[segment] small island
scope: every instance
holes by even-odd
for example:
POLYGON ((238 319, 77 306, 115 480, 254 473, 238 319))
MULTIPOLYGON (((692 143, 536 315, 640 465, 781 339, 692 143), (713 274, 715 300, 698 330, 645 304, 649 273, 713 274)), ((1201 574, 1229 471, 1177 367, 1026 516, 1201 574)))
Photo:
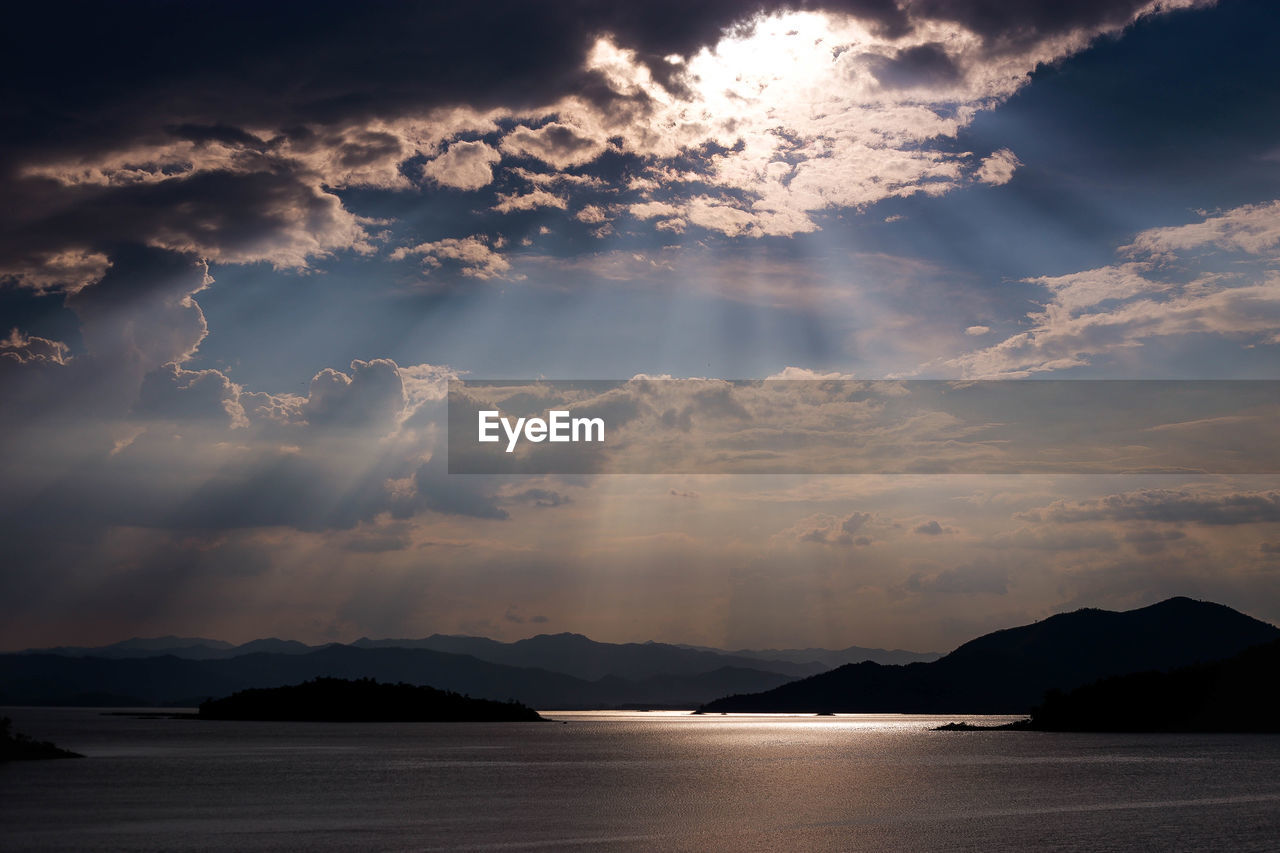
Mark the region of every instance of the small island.
POLYGON ((13 732, 11 718, 5 717, 0 720, 0 761, 56 759, 67 758, 83 758, 80 754, 60 748, 49 742, 35 740, 21 733, 13 732))
POLYGON ((544 720, 535 710, 515 701, 504 702, 473 698, 457 693, 403 683, 380 683, 373 679, 346 680, 335 678, 318 678, 298 685, 244 690, 223 698, 205 701, 199 707, 199 719, 221 720, 323 722, 535 722, 544 720))

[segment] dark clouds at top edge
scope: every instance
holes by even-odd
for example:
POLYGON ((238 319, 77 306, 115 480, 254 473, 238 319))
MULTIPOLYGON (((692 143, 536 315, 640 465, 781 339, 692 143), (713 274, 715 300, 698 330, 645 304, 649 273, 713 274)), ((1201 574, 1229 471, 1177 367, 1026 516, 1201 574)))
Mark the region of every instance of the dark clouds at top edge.
POLYGON ((989 49, 1012 47, 1046 36, 1099 25, 1116 26, 1127 22, 1136 11, 1146 5, 1149 0, 1032 0, 1026 2, 1003 0, 909 0, 911 15, 958 23, 983 38, 989 49))
POLYGON ((244 125, 330 124, 411 113, 436 106, 463 104, 476 107, 541 105, 568 91, 591 94, 591 84, 580 71, 586 51, 595 35, 608 31, 647 57, 689 53, 714 40, 723 28, 763 7, 726 0, 695 5, 667 0, 643 4, 495 2, 462 4, 383 2, 355 4, 204 2, 56 3, 31 5, 8 13, 1 61, 9 91, 5 97, 3 138, 9 143, 62 145, 66 129, 87 124, 106 136, 137 134, 136 113, 160 119, 168 126, 217 122, 231 132, 244 125))
POLYGON ((916 0, 902 7, 894 0, 808 0, 768 2, 656 0, 647 3, 535 2, 517 0, 464 4, 380 2, 356 4, 208 2, 51 2, 7 9, 0 39, 0 65, 5 93, 0 100, 0 144, 7 148, 109 146, 114 142, 188 125, 220 128, 219 134, 240 134, 243 127, 330 124, 404 115, 438 106, 466 104, 475 107, 543 105, 568 92, 601 99, 609 96, 581 71, 584 54, 598 34, 612 33, 620 45, 635 49, 668 84, 672 68, 660 59, 669 54, 689 55, 716 41, 721 32, 765 10, 824 9, 855 15, 887 35, 907 32, 914 16, 958 21, 996 43, 1127 18, 1142 0, 1002 3, 985 0, 916 0))

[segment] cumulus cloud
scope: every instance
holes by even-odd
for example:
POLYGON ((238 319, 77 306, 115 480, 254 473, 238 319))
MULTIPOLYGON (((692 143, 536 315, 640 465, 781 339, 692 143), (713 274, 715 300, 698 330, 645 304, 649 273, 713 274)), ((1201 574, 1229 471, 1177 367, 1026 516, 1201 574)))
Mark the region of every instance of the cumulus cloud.
POLYGON ((504 500, 509 503, 519 504, 523 503, 545 508, 563 506, 573 502, 569 496, 556 491, 543 488, 528 488, 505 496, 504 500))
POLYGON ((423 165, 423 174, 440 185, 466 190, 477 190, 493 182, 493 165, 501 159, 499 152, 483 142, 473 141, 458 141, 449 146, 445 153, 423 165))
POLYGON ((172 362, 144 376, 138 400, 134 406, 134 413, 140 417, 179 420, 216 420, 227 426, 238 426, 247 423, 239 398, 239 388, 220 372, 215 370, 186 370, 172 362))
POLYGON ((530 192, 522 194, 499 194, 497 203, 491 208, 497 213, 508 213, 514 211, 524 211, 542 208, 564 209, 568 206, 565 199, 541 189, 535 189, 530 192))
POLYGON ((369 361, 356 360, 350 363, 351 374, 325 368, 311 380, 309 396, 301 411, 309 423, 319 426, 363 426, 393 423, 403 411, 406 401, 403 384, 396 363, 387 359, 374 359, 369 361))
POLYGON ((929 520, 931 521, 921 523, 913 528, 913 533, 930 536, 937 536, 945 534, 954 533, 954 529, 944 527, 936 520, 929 520))
POLYGON ((485 280, 506 277, 511 267, 510 262, 492 248, 490 241, 478 235, 463 238, 449 238, 394 250, 391 255, 393 261, 412 256, 420 256, 426 268, 440 268, 446 260, 456 263, 464 276, 485 280))
POLYGON ((14 328, 8 337, 0 341, 0 360, 18 364, 51 364, 64 365, 68 361, 69 349, 65 343, 36 336, 27 335, 14 328))
POLYGON ((503 151, 516 156, 532 157, 558 169, 565 169, 592 161, 600 156, 608 147, 607 142, 599 135, 573 125, 552 121, 534 130, 522 124, 503 137, 501 145, 503 151))
POLYGON ((587 205, 575 214, 575 218, 583 223, 597 225, 608 221, 608 215, 604 209, 596 205, 587 205))
POLYGON ((852 374, 848 374, 836 372, 826 372, 791 366, 786 366, 782 370, 767 377, 768 380, 850 380, 854 378, 852 374))
POLYGON ((826 545, 865 547, 873 544, 872 530, 890 526, 872 513, 856 511, 843 517, 822 513, 808 517, 776 535, 775 539, 789 540, 826 545))
POLYGON ((1002 149, 983 159, 975 177, 981 182, 994 185, 1002 185, 1008 183, 1012 178, 1016 169, 1021 163, 1010 149, 1002 149))

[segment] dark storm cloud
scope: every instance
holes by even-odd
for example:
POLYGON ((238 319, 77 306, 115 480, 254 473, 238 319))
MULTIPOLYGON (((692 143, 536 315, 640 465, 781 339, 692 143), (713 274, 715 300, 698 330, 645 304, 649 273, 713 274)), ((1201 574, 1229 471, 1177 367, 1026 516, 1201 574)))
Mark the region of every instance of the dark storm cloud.
POLYGON ((901 50, 894 57, 886 57, 873 65, 874 74, 883 85, 893 88, 906 88, 923 85, 932 86, 954 82, 960 75, 960 70, 948 55, 943 44, 929 43, 901 50))
POLYGON ((322 254, 333 248, 345 248, 360 239, 354 221, 336 196, 316 190, 290 165, 263 159, 239 164, 245 171, 213 170, 159 181, 108 185, 89 183, 67 186, 45 177, 27 178, 0 183, 13 202, 0 215, 4 236, 0 236, 0 261, 7 266, 35 266, 48 255, 69 250, 105 250, 114 259, 117 246, 138 243, 235 263, 271 259, 283 265, 301 266, 306 254, 322 254))
POLYGON ((186 360, 208 333, 203 311, 190 297, 207 285, 207 266, 190 256, 133 246, 120 246, 115 249, 115 261, 99 282, 66 297, 66 305, 77 317, 85 353, 70 358, 65 345, 14 332, 0 346, 0 380, 3 384, 6 405, 0 407, 0 421, 28 424, 37 434, 42 426, 69 419, 88 425, 102 418, 124 418, 136 401, 143 376, 167 364, 186 360))
POLYGON ((198 143, 209 142, 216 142, 253 149, 262 149, 266 147, 266 141, 241 129, 221 124, 206 125, 189 123, 166 126, 165 130, 176 138, 198 143))
MULTIPOLYGON (((791 9, 828 10, 856 16, 877 32, 898 37, 925 19, 957 21, 999 45, 1124 22, 1141 3, 994 3, 987 0, 809 0, 785 2, 540 3, 510 0, 481 4, 350 4, 206 2, 184 4, 71 2, 27 5, 9 11, 0 44, 0 70, 7 84, 0 110, 0 190, 9 202, 0 217, 0 269, 12 274, 49 265, 51 256, 106 250, 112 242, 133 242, 196 253, 210 261, 302 267, 312 258, 347 249, 373 250, 360 223, 330 190, 348 185, 408 188, 402 167, 416 155, 407 136, 375 124, 423 118, 438 108, 463 107, 478 114, 500 106, 512 116, 529 107, 547 108, 567 95, 639 116, 652 106, 638 91, 621 92, 583 65, 590 47, 605 34, 630 51, 667 87, 681 90, 681 65, 665 61, 668 55, 689 56, 758 13, 791 9)), ((564 167, 596 159, 609 145, 553 117, 509 131, 503 149, 564 167)), ((938 44, 924 44, 885 58, 878 75, 889 87, 953 81, 960 72, 938 44)), ((478 189, 489 173, 483 163, 456 186, 478 189)), ((441 140, 423 142, 428 157, 441 140)), ((717 229, 740 227, 717 219, 717 229)))
POLYGON ((1130 19, 1135 12, 1149 4, 1149 0, 1074 0, 1068 3, 1057 0, 1020 0, 1014 3, 1003 0, 911 0, 907 5, 913 15, 958 23, 982 37, 989 48, 997 49, 1016 45, 1047 36, 1065 33, 1081 28, 1121 24, 1130 19))
POLYGON ((113 146, 151 133, 225 142, 261 143, 246 127, 340 123, 396 115, 442 104, 531 106, 569 91, 595 91, 581 73, 582 56, 597 36, 608 33, 663 73, 667 54, 688 55, 714 42, 724 29, 759 12, 787 9, 829 10, 856 16, 889 35, 905 34, 914 18, 955 20, 995 43, 1126 21, 1146 0, 1000 2, 996 0, 807 0, 802 3, 658 0, 646 3, 538 2, 506 0, 473 4, 399 3, 205 2, 179 4, 70 2, 27 4, 7 10, 0 62, 8 85, 0 144, 10 147, 74 150, 113 146))
POLYGON ((93 2, 33 4, 7 11, 4 69, 11 93, 0 138, 6 144, 73 149, 135 140, 150 129, 199 140, 249 140, 248 127, 339 123, 407 113, 440 104, 535 105, 564 92, 587 87, 580 68, 583 55, 597 34, 611 33, 649 58, 688 53, 715 40, 723 28, 765 6, 728 0, 694 4, 668 0, 641 4, 494 2, 480 4, 382 3, 221 2, 101 4, 93 2), (92 141, 72 131, 92 130, 92 141))

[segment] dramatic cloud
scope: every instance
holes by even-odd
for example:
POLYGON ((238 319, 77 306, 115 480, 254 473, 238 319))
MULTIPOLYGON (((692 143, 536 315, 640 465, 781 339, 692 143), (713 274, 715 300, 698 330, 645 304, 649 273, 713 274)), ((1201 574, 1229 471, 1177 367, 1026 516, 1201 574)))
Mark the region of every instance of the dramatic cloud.
MULTIPOLYGON (((1223 413, 1200 401, 1086 424, 1122 432, 1099 456, 1104 471, 1203 470, 1167 447, 1211 448, 1199 458, 1248 475, 1217 480, 1165 474, 1076 477, 1081 398, 1043 382, 1037 427, 1019 431, 1016 406, 916 407, 902 384, 839 389, 854 376, 1028 377, 1069 369, 1126 378, 1158 371, 1267 376, 1280 335, 1280 204, 1272 198, 1274 63, 1254 44, 1275 28, 1263 5, 1143 0, 1001 3, 976 0, 422 4, 184 3, 180 11, 55 2, 6 9, 0 207, 0 477, 0 641, 11 647, 182 632, 246 639, 271 632, 311 640, 478 630, 515 640, 544 623, 609 639, 751 645, 893 645, 935 649, 1068 606, 1135 606, 1172 593, 1203 594, 1275 619, 1278 492, 1255 472, 1274 461, 1274 400, 1223 413), (601 475, 608 453, 564 456, 563 474, 449 474, 447 381, 459 377, 636 376, 626 387, 574 396, 574 414, 604 417, 625 452, 680 473, 640 477, 601 475), (662 375, 807 380, 782 397, 713 380, 685 395, 663 387, 662 375), (1029 435, 1051 474, 968 478, 957 470, 1022 470, 1029 435), (896 475, 826 476, 841 466, 896 475)), ((527 380, 501 402, 536 409, 555 401, 544 380, 527 380)))
MULTIPOLYGON (((262 262, 302 270, 337 251, 374 252, 374 224, 349 210, 339 190, 413 191, 412 174, 431 185, 474 191, 489 187, 504 160, 515 175, 529 159, 557 171, 544 180, 599 180, 565 171, 592 165, 609 153, 636 157, 631 187, 649 187, 627 201, 633 214, 670 233, 692 226, 733 236, 796 235, 819 228, 812 215, 833 208, 861 208, 889 197, 943 193, 972 181, 1006 184, 1019 160, 1009 148, 974 156, 946 145, 974 119, 1026 85, 1031 71, 1143 16, 1198 4, 1183 0, 1091 6, 1074 14, 994 13, 981 4, 812 4, 811 12, 713 2, 695 13, 680 6, 676 28, 664 3, 625 13, 602 6, 584 14, 516 3, 472 13, 382 6, 305 13, 324 28, 286 28, 281 20, 254 20, 257 39, 245 42, 233 16, 189 9, 187 25, 213 38, 226 31, 237 33, 235 61, 162 52, 166 86, 132 86, 94 43, 66 43, 67 58, 26 57, 34 45, 16 45, 11 60, 15 85, 33 104, 72 99, 90 133, 65 133, 29 106, 11 119, 5 191, 11 202, 0 247, 0 273, 39 288, 81 286, 110 261, 109 246, 129 241, 235 264, 262 262), (56 76, 41 77, 30 70, 49 62, 108 74, 100 95, 68 92, 56 76), (329 55, 327 32, 343 32, 345 61, 315 73, 313 56, 329 55), (512 44, 493 44, 492 19, 522 35, 512 44), (491 49, 507 57, 503 64, 488 61, 491 49), (262 92, 262 79, 273 79, 273 95, 262 92), (372 26, 390 13, 394 26, 372 26)), ((114 43, 111 56, 155 54, 147 26, 114 43)), ((499 211, 554 206, 544 196, 506 194, 495 201, 499 211)), ((79 23, 88 31, 111 31, 97 9, 79 23)), ((52 31, 52 27, 14 22, 17 31, 52 31)))

